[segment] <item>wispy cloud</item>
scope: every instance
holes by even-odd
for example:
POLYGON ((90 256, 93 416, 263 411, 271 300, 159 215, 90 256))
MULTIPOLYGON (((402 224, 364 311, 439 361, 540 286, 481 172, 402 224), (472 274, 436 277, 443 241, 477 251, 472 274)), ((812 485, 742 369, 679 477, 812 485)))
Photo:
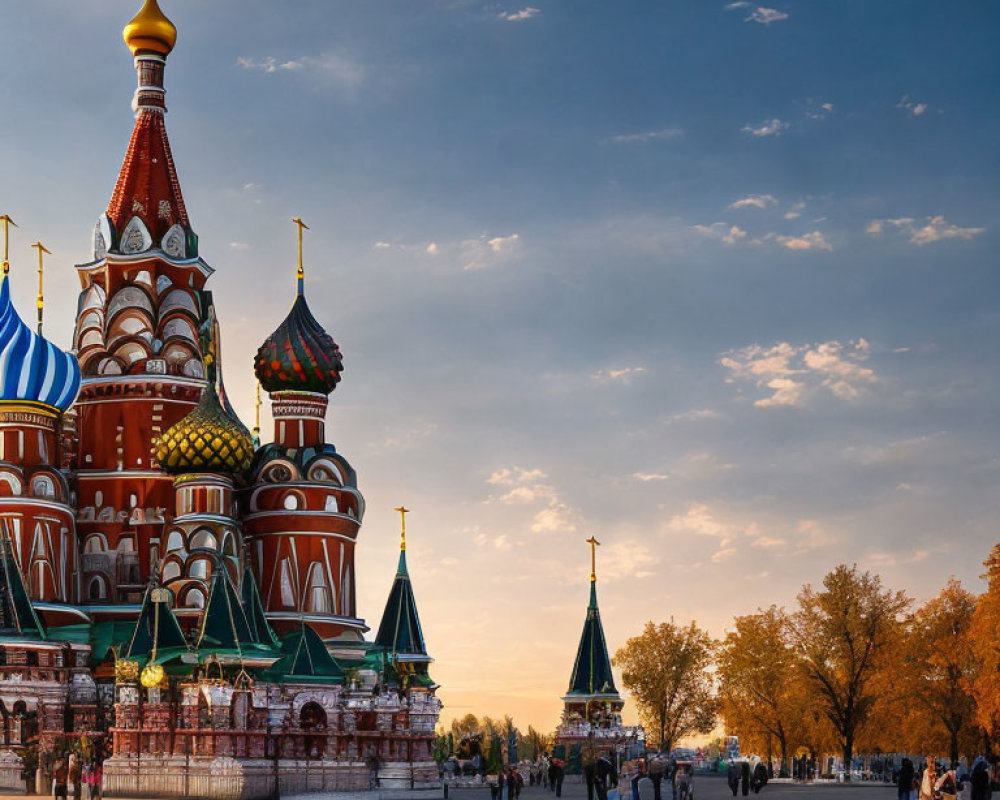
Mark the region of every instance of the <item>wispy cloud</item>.
POLYGON ((500 12, 497 16, 499 19, 510 22, 518 22, 528 20, 540 14, 540 9, 529 6, 514 12, 500 12))
POLYGON ((778 203, 777 198, 770 194, 761 194, 759 195, 749 195, 735 201, 729 205, 729 209, 737 209, 752 208, 765 209, 778 203))
POLYGON ((825 118, 834 113, 834 103, 826 102, 816 106, 812 106, 806 110, 805 114, 807 118, 817 120, 825 118))
POLYGON ((896 105, 896 108, 905 110, 912 116, 916 117, 921 116, 928 111, 928 104, 912 100, 908 94, 904 94, 896 105))
POLYGON ((681 139, 684 135, 684 130, 677 128, 665 128, 643 132, 615 135, 604 141, 616 144, 643 144, 655 141, 681 139))
POLYGON ((272 56, 262 57, 253 57, 241 56, 236 59, 236 64, 244 70, 261 72, 265 74, 292 73, 306 71, 324 75, 346 85, 354 85, 363 81, 365 74, 363 67, 341 56, 334 54, 325 54, 321 56, 305 56, 282 60, 272 56))
POLYGON ((240 252, 245 252, 250 250, 250 245, 245 242, 233 241, 229 243, 230 249, 240 252))
POLYGON ((805 201, 797 201, 785 212, 784 217, 787 220, 791 220, 800 217, 803 210, 805 209, 806 205, 805 201))
POLYGON ((536 506, 531 518, 530 529, 536 533, 547 533, 570 532, 576 530, 579 514, 563 500, 554 485, 545 482, 549 476, 540 469, 525 469, 514 466, 500 469, 491 474, 486 480, 488 484, 504 489, 503 493, 491 496, 488 500, 508 505, 536 506), (536 509, 539 504, 544 505, 542 509, 536 509))
POLYGON ((664 481, 669 479, 669 475, 660 473, 654 473, 636 472, 631 475, 634 479, 644 483, 657 482, 664 481))
POLYGON ((591 375, 591 379, 597 382, 602 383, 617 382, 628 383, 636 376, 646 372, 648 368, 641 366, 624 367, 601 370, 591 375))
POLYGON ((748 123, 741 128, 741 131, 748 133, 756 137, 765 137, 778 135, 789 127, 788 123, 783 121, 778 118, 772 118, 756 125, 748 123))
POLYGON ((515 255, 520 245, 520 237, 518 233, 513 233, 508 235, 490 237, 484 235, 477 238, 463 241, 460 246, 464 271, 474 271, 486 268, 500 263, 515 255))
POLYGON ((670 421, 691 421, 707 419, 714 419, 721 416, 718 411, 710 408, 704 408, 702 409, 694 409, 686 412, 682 412, 675 414, 670 417, 670 421))
POLYGON ((948 239, 959 239, 968 240, 985 232, 986 227, 963 227, 947 222, 943 214, 927 217, 922 224, 911 218, 879 219, 871 220, 866 227, 866 232, 871 235, 880 235, 892 231, 906 236, 911 243, 921 246, 948 239))
POLYGON ((832 251, 833 247, 826 239, 823 233, 819 231, 814 231, 797 236, 779 235, 774 237, 776 241, 785 247, 792 250, 817 250, 832 251))
POLYGON ((727 352, 720 357, 719 363, 730 371, 727 382, 747 381, 770 393, 754 402, 757 407, 801 406, 809 393, 818 389, 825 389, 840 399, 849 401, 858 399, 865 389, 877 381, 874 370, 864 365, 870 355, 870 343, 863 338, 844 344, 835 340, 813 345, 793 345, 785 341, 768 348, 754 345, 727 352))
POLYGON ((744 18, 744 22, 755 22, 761 24, 768 25, 774 22, 785 20, 789 18, 788 13, 780 11, 776 9, 755 5, 745 0, 739 0, 736 2, 731 2, 725 6, 725 10, 732 10, 751 9, 748 16, 744 18))
POLYGON ((696 232, 707 237, 717 239, 728 245, 734 245, 744 240, 747 236, 747 232, 738 226, 722 222, 717 222, 710 225, 695 225, 691 228, 696 232))

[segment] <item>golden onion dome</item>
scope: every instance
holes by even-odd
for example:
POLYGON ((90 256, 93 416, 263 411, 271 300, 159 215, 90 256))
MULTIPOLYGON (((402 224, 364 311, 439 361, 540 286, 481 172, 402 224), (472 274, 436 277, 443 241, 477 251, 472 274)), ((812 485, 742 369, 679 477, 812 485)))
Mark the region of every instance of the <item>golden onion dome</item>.
POLYGON ((154 444, 154 457, 161 467, 170 474, 200 473, 236 473, 244 471, 249 467, 253 452, 252 436, 243 425, 222 407, 214 385, 210 383, 206 389, 198 406, 178 422, 169 428, 154 444))
POLYGON ((171 52, 176 42, 177 34, 176 27, 161 11, 156 0, 146 0, 138 13, 123 29, 123 39, 134 55, 140 51, 150 51, 166 56, 171 52))

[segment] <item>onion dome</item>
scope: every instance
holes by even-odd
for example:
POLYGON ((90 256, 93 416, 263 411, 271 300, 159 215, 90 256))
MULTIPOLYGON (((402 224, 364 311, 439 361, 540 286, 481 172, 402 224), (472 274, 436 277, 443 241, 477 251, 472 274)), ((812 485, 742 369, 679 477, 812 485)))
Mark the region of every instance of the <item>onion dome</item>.
POLYGON ((171 52, 176 42, 177 34, 176 27, 161 11, 156 0, 146 0, 138 14, 123 28, 123 39, 134 55, 141 51, 150 51, 165 56, 171 52))
POLYGON ((343 367, 342 354, 337 344, 313 317, 301 289, 287 317, 258 350, 255 360, 255 373, 263 388, 268 392, 293 391, 328 394, 333 391, 340 380, 343 367))
POLYGON ((236 473, 244 471, 249 467, 253 452, 251 437, 246 428, 222 407, 214 383, 209 383, 198 406, 164 433, 154 444, 154 457, 163 469, 170 474, 201 473, 236 473))
POLYGON ((80 386, 81 376, 79 365, 76 359, 30 329, 18 315, 11 300, 8 275, 4 273, 0 287, 0 402, 30 402, 39 403, 61 412, 66 410, 74 401, 80 386))

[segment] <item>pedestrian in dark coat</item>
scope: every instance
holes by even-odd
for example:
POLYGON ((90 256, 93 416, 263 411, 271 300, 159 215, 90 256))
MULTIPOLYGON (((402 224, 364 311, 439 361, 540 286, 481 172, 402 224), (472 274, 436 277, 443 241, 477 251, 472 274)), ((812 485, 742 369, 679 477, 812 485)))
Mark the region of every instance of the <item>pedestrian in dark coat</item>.
POLYGON ((899 773, 897 780, 897 784, 898 800, 908 800, 911 792, 915 775, 914 767, 912 761, 908 758, 904 758, 899 773))
POLYGON ((988 764, 981 755, 974 762, 970 779, 971 785, 971 800, 989 800, 990 796, 990 780, 988 764))
POLYGON ((741 765, 741 792, 743 796, 749 796, 751 774, 749 762, 745 761, 741 765))
POLYGON ((727 769, 727 783, 732 792, 732 796, 736 797, 738 792, 740 779, 740 770, 734 762, 731 761, 727 769))

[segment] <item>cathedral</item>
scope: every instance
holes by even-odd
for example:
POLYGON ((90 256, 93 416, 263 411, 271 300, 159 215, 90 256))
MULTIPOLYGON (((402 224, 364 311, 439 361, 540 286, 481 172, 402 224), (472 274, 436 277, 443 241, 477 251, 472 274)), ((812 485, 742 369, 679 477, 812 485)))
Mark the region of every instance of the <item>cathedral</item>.
POLYGON ((75 267, 81 286, 71 352, 42 337, 41 292, 35 331, 18 315, 11 300, 8 239, 13 220, 0 216, 4 237, 0 320, 0 789, 21 789, 34 777, 45 794, 54 764, 68 755, 103 764, 103 793, 113 796, 248 798, 315 792, 429 788, 439 784, 431 747, 440 710, 406 563, 405 508, 400 508, 403 534, 396 573, 374 640, 356 607, 355 548, 365 509, 354 469, 326 438, 324 422, 330 395, 341 381, 343 354, 312 313, 306 299, 300 219, 298 275, 290 312, 258 349, 252 368, 271 403, 274 441, 261 445, 259 423, 250 432, 232 410, 223 383, 220 330, 208 281, 214 270, 204 261, 183 197, 165 126, 164 71, 178 32, 153 0, 148 0, 123 32, 139 79, 133 102, 136 123, 107 209, 97 221, 87 262, 75 267))

